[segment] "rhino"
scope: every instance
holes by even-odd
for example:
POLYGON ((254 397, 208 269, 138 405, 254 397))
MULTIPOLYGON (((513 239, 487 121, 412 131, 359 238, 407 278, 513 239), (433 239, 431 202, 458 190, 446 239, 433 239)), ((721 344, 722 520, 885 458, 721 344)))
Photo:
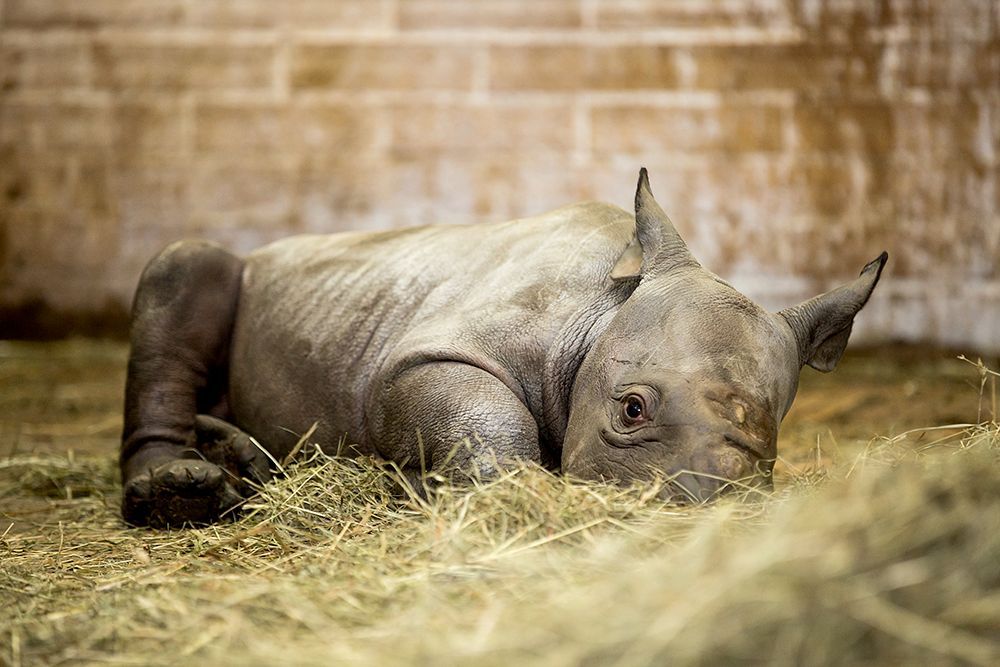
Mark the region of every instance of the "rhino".
POLYGON ((252 493, 252 483, 268 480, 308 428, 321 449, 378 457, 411 474, 444 467, 487 478, 517 462, 532 461, 578 479, 638 483, 666 478, 668 495, 703 501, 735 488, 770 486, 779 424, 792 404, 803 365, 830 372, 844 353, 855 317, 868 300, 888 259, 885 252, 865 266, 856 280, 777 313, 768 312, 697 262, 651 192, 646 169, 640 170, 633 214, 612 205, 592 202, 572 205, 535 217, 500 223, 293 236, 239 257, 210 242, 190 240, 172 244, 149 263, 140 278, 133 307, 120 465, 123 482, 122 516, 129 524, 162 527, 216 522, 252 493))

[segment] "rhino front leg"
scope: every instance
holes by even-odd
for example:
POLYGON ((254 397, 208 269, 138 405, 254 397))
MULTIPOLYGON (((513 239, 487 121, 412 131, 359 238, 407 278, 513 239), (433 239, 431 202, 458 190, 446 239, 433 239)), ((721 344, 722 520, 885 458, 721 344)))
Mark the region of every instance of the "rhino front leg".
MULTIPOLYGON (((151 262, 140 279, 134 303, 125 403, 125 420, 120 458, 123 483, 122 517, 131 524, 162 526, 212 522, 242 499, 226 470, 208 459, 199 449, 198 412, 208 412, 225 401, 230 337, 237 308, 243 261, 213 244, 189 241, 173 244, 151 262)), ((203 423, 202 441, 217 442, 203 423)))
POLYGON ((384 382, 369 411, 369 435, 380 453, 409 471, 431 470, 458 471, 484 478, 494 477, 503 465, 521 461, 541 462, 537 424, 522 400, 506 385, 493 375, 480 368, 460 362, 431 362, 409 368, 391 381, 384 382))

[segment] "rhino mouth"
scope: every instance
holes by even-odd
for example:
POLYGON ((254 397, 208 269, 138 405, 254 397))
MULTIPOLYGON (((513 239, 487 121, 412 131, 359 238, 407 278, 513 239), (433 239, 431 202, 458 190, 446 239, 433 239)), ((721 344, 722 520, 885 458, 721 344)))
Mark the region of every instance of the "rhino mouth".
POLYGON ((662 499, 668 502, 679 505, 692 505, 708 503, 735 492, 746 485, 743 480, 727 480, 700 472, 681 470, 670 477, 659 494, 662 499))
POLYGON ((747 474, 733 479, 715 474, 685 469, 678 470, 669 476, 660 493, 661 498, 669 502, 685 505, 711 502, 725 496, 736 495, 745 500, 752 500, 773 490, 773 478, 769 469, 764 469, 765 461, 758 460, 747 474))

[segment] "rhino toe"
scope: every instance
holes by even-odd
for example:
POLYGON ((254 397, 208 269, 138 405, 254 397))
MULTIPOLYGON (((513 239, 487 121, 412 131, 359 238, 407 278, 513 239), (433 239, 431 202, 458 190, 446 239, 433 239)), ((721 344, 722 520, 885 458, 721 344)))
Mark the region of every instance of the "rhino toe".
POLYGON ((158 528, 179 527, 185 524, 204 525, 212 523, 231 513, 244 499, 227 480, 227 473, 214 463, 195 459, 176 459, 163 464, 156 468, 136 476, 128 482, 123 490, 122 514, 126 522, 133 525, 158 528))
POLYGON ((270 460, 264 452, 263 448, 256 444, 251 437, 236 427, 222 420, 206 415, 199 415, 196 419, 195 426, 198 450, 205 459, 229 472, 228 482, 243 495, 248 496, 254 492, 254 486, 265 483, 273 478, 270 460))

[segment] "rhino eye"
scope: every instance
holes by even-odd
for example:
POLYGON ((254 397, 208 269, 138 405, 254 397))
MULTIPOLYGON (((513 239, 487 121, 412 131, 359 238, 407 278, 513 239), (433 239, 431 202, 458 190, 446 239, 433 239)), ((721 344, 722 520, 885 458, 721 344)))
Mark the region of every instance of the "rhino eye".
POLYGON ((625 424, 629 425, 633 425, 645 420, 646 416, 646 408, 645 401, 639 396, 635 394, 628 394, 622 401, 622 419, 625 424))

